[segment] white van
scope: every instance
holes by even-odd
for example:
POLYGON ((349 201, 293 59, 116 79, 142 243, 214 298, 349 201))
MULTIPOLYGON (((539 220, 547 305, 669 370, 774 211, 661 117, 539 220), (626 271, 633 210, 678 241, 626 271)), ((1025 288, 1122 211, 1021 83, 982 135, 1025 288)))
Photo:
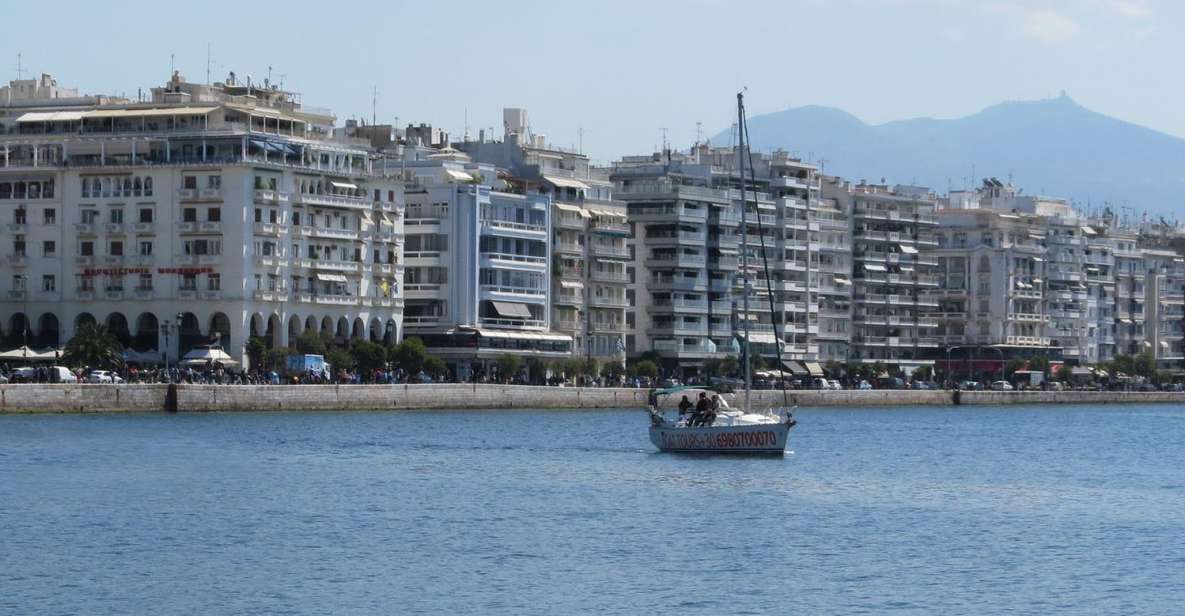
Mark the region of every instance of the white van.
POLYGON ((52 366, 48 368, 48 378, 51 383, 77 383, 78 380, 74 373, 67 368, 62 366, 52 366))

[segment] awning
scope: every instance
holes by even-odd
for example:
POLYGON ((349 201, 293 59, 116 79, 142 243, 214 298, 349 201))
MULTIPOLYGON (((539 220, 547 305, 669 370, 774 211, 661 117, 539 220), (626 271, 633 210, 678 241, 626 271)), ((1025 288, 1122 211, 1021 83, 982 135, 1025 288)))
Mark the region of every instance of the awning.
POLYGON ((918 254, 918 250, 912 246, 904 245, 898 245, 902 253, 911 255, 918 254))
POLYGON ((1130 319, 1126 318, 1123 318, 1119 319, 1120 322, 1126 324, 1131 324, 1134 322, 1130 319))
POLYGON ((107 118, 141 117, 205 115, 216 109, 216 107, 192 107, 165 108, 133 109, 103 110, 90 111, 83 114, 84 119, 107 118))
POLYGON ((1047 238, 1043 235, 1034 233, 1030 233, 1029 236, 1030 239, 1039 240, 1043 240, 1047 238))
POLYGON ((824 372, 821 366, 817 362, 807 361, 803 363, 806 368, 811 376, 823 376, 824 372))
POLYGON ((590 218, 591 216, 589 212, 582 207, 560 203, 555 203, 556 208, 562 211, 574 213, 584 218, 590 218))
POLYGON ((589 212, 596 216, 608 218, 626 219, 627 214, 623 211, 595 208, 588 208, 589 212))
POLYGON ((1044 259, 1040 257, 1033 257, 1033 261, 1038 262, 1044 262, 1044 259))
POLYGON ((543 175, 544 180, 556 187, 564 188, 583 189, 589 189, 588 185, 576 180, 562 177, 543 175))
POLYGON ((331 181, 330 184, 332 187, 343 190, 357 190, 357 186, 354 184, 341 182, 331 181))
POLYGON ((887 268, 882 265, 870 263, 865 263, 863 268, 867 271, 880 272, 886 272, 887 268))
POLYGON ((84 115, 84 112, 30 112, 22 115, 17 119, 17 123, 38 122, 75 121, 81 120, 84 115))
POLYGON ((512 302, 492 301, 491 303, 495 311, 502 317, 520 319, 530 319, 532 316, 530 311, 526 304, 512 302))
POLYGON ((455 181, 468 182, 473 181, 473 176, 465 172, 452 169, 445 169, 446 172, 449 178, 455 181))
POLYGON ((349 281, 343 274, 323 273, 319 272, 315 274, 319 281, 326 282, 335 282, 344 283, 349 281))
POLYGON ((569 342, 573 339, 568 335, 538 332, 505 331, 481 329, 477 332, 481 337, 488 338, 507 339, 530 340, 536 340, 558 342, 569 342))
POLYGON ((1041 284, 1043 283, 1043 279, 1037 278, 1035 278, 1031 281, 1035 284, 1041 284))
POLYGON ((560 282, 562 288, 573 289, 583 289, 583 283, 578 281, 562 280, 560 282))
POLYGON ((1084 367, 1071 367, 1071 374, 1074 376, 1090 376, 1094 374, 1091 369, 1084 367))
MULTIPOLYGON (((772 333, 762 332, 749 332, 749 340, 751 343, 762 344, 774 344, 777 342, 777 338, 772 333)), ((744 339, 744 333, 742 332, 738 336, 744 339)))
POLYGON ((1081 229, 1083 233, 1090 235, 1096 235, 1096 232, 1090 227, 1086 226, 1082 226, 1081 229))
POLYGON ((834 283, 841 285, 851 285, 851 281, 846 278, 838 276, 834 278, 834 283))
POLYGON ((805 366, 800 362, 792 360, 783 360, 783 367, 792 374, 803 375, 809 375, 809 372, 805 366))

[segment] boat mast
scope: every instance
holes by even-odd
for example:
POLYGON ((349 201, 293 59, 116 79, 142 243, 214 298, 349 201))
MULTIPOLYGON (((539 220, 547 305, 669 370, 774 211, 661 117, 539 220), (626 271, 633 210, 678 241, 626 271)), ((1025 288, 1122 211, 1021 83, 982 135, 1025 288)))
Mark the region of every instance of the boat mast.
POLYGON ((740 225, 741 235, 741 266, 740 270, 743 290, 743 302, 744 366, 745 393, 744 412, 751 412, 750 399, 750 394, 752 387, 750 338, 749 323, 749 304, 750 284, 747 274, 747 206, 745 198, 745 148, 743 98, 743 92, 737 92, 738 133, 739 137, 738 158, 741 182, 741 220, 740 225))

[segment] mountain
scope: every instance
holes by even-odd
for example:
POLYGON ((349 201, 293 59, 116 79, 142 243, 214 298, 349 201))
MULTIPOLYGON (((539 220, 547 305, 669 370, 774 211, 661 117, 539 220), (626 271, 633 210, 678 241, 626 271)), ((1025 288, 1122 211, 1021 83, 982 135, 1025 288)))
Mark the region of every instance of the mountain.
MULTIPOLYGON (((1171 218, 1185 206, 1185 140, 1086 109, 1065 95, 1054 99, 1001 103, 964 118, 944 120, 922 118, 870 125, 841 110, 811 105, 752 117, 748 124, 755 149, 766 151, 781 148, 816 161, 825 159, 825 172, 851 179, 929 186, 941 192, 992 176, 1005 180, 1011 172, 1013 183, 1029 194, 1069 197, 1081 205, 1109 203, 1171 218), (971 179, 973 165, 977 178, 971 179)), ((732 143, 731 131, 724 131, 711 140, 719 146, 732 143)))

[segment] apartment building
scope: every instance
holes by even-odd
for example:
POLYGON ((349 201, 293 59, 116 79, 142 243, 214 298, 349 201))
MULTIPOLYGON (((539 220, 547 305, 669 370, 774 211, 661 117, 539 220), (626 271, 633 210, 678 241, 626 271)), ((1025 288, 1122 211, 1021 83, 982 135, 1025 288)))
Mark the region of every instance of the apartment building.
POLYGON ((853 185, 838 179, 823 184, 823 197, 833 199, 843 211, 850 212, 852 223, 853 292, 852 299, 853 315, 850 360, 896 366, 908 374, 919 367, 933 365, 932 355, 941 344, 936 334, 940 324, 928 316, 939 307, 931 292, 938 288, 937 263, 928 253, 939 245, 935 238, 937 197, 927 189, 904 186, 893 187, 863 183, 853 185))
POLYGON ((242 83, 232 74, 222 83, 193 85, 176 72, 163 86, 151 89, 151 100, 136 102, 89 96, 42 97, 43 89, 26 90, 13 83, 0 106, 0 217, 7 220, 0 233, 5 259, 0 285, 0 324, 7 341, 46 346, 63 345, 81 323, 105 323, 129 348, 173 361, 194 345, 217 341, 237 360, 247 363, 243 345, 249 336, 263 336, 270 346, 285 346, 304 330, 326 331, 341 339, 399 340, 402 315, 402 183, 373 173, 366 146, 334 137, 332 112, 301 106, 292 95, 269 83, 242 83))
POLYGON ((433 353, 446 361, 460 379, 492 374, 492 362, 504 354, 544 357, 567 357, 572 351, 572 336, 551 332, 551 249, 552 223, 548 195, 514 192, 514 185, 502 178, 494 165, 472 162, 466 154, 451 148, 405 153, 401 159, 384 159, 381 164, 388 172, 397 172, 405 181, 406 216, 405 221, 405 336, 419 336, 433 353))
POLYGON ((605 171, 592 168, 583 154, 548 143, 545 136, 531 133, 526 110, 509 108, 503 111, 505 132, 502 141, 486 140, 484 133, 475 140, 465 140, 455 145, 476 161, 495 165, 516 192, 541 194, 550 197, 552 228, 551 240, 552 330, 572 337, 572 355, 607 361, 624 362, 632 255, 629 242, 631 231, 626 219, 626 204, 613 199, 613 187, 605 171))

